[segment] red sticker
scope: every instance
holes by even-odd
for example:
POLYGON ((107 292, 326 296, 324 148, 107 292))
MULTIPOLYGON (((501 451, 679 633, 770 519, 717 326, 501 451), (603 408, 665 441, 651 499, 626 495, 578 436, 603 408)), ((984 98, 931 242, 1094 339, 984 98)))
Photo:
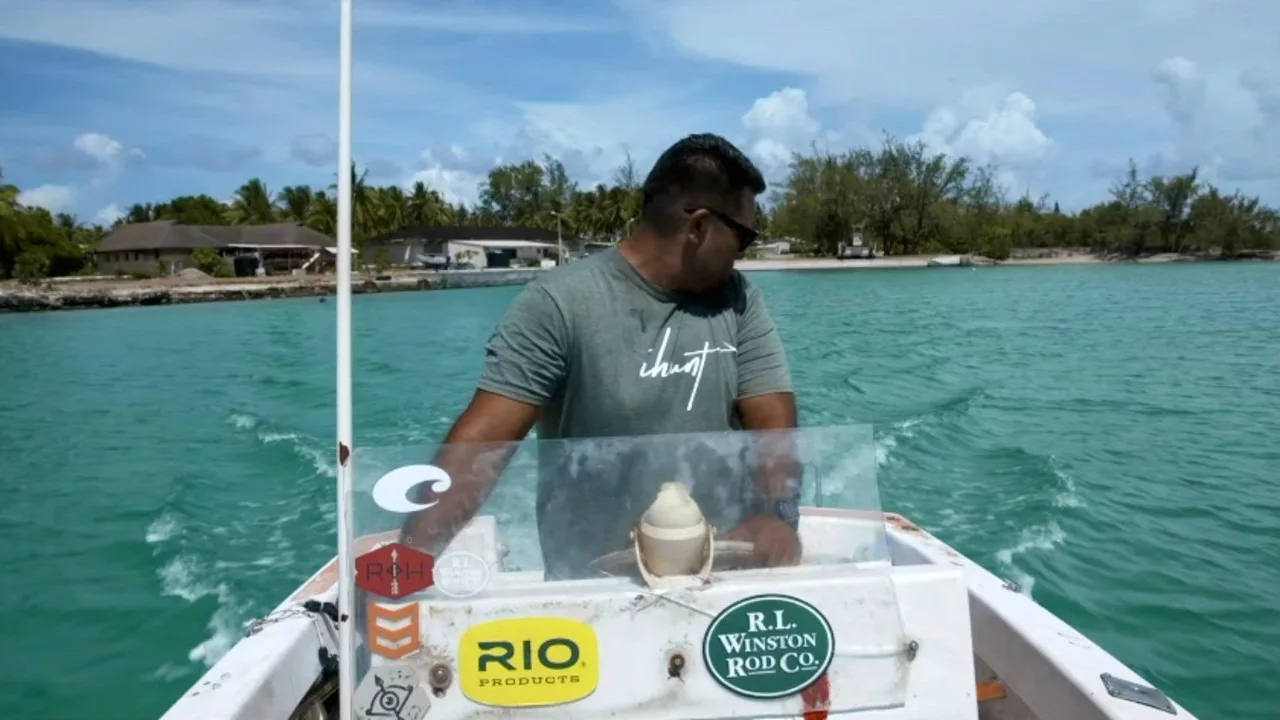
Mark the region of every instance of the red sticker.
POLYGON ((827 720, 830 707, 830 686, 827 674, 825 672, 817 681, 802 693, 804 720, 827 720))
POLYGON ((434 557, 402 543, 393 543, 359 556, 356 560, 356 585, 366 591, 393 599, 398 599, 429 588, 433 585, 434 557))

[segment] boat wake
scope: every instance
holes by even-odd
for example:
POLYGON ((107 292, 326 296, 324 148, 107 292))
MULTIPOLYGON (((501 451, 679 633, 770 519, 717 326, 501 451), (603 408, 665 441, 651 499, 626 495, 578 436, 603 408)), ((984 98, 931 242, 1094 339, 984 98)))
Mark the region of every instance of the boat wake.
POLYGON ((216 599, 217 606, 207 624, 210 636, 192 648, 188 653, 188 661, 211 666, 231 648, 242 634, 244 623, 247 619, 240 612, 240 606, 227 582, 213 584, 200 579, 210 575, 198 560, 188 555, 178 555, 161 568, 159 573, 162 583, 164 595, 178 597, 190 603, 195 603, 209 597, 216 599))
POLYGON ((217 662, 242 636, 246 623, 270 610, 278 602, 280 589, 302 580, 332 552, 332 528, 336 517, 333 505, 331 479, 336 477, 336 468, 317 440, 302 432, 275 426, 254 414, 235 412, 225 421, 250 443, 243 450, 274 465, 269 482, 253 472, 237 476, 235 482, 255 484, 252 494, 239 485, 227 485, 227 478, 198 475, 183 477, 159 514, 148 524, 143 535, 156 561, 161 596, 180 599, 190 612, 205 617, 205 636, 187 649, 186 660, 165 663, 152 674, 158 680, 174 680, 217 662))
POLYGON ((288 443, 298 456, 309 461, 317 474, 331 478, 336 478, 337 470, 331 459, 327 455, 316 448, 314 441, 310 442, 295 433, 282 433, 260 432, 257 437, 264 444, 288 443))
POLYGON ((1015 564, 1015 558, 1032 552, 1049 552, 1054 550, 1064 542, 1067 536, 1056 521, 1051 520, 1044 524, 1028 527, 1019 533, 1017 542, 1010 547, 997 551, 996 558, 1001 567, 1013 582, 1017 583, 1020 592, 1031 598, 1036 579, 1032 575, 1015 564))

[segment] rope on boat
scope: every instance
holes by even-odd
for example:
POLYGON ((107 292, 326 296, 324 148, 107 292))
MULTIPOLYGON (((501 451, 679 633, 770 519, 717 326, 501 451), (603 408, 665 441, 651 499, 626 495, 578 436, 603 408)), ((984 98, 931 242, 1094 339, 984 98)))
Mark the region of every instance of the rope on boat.
POLYGON ((338 623, 338 613, 336 605, 330 602, 323 602, 316 600, 309 600, 302 603, 290 605, 282 608, 278 608, 267 615, 251 622, 246 628, 245 637, 253 636, 268 626, 293 618, 304 618, 310 620, 321 614, 332 623, 338 623))

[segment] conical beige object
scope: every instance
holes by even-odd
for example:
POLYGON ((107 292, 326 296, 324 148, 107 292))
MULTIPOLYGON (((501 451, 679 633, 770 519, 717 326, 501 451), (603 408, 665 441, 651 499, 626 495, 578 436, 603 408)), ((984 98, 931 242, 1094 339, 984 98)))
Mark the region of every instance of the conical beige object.
POLYGON ((670 482, 662 485, 654 502, 642 517, 636 532, 637 549, 644 569, 654 576, 691 575, 699 573, 705 565, 710 530, 697 504, 692 498, 687 488, 682 483, 670 482))

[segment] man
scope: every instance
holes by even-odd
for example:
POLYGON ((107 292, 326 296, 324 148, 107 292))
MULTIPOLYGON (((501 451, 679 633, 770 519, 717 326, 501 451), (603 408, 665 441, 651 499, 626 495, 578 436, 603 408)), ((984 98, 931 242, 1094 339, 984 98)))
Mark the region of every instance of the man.
MULTIPOLYGON (((484 369, 471 404, 456 421, 436 462, 453 475, 453 487, 432 499, 437 505, 413 515, 405 529, 406 541, 436 552, 471 518, 487 496, 510 453, 482 461, 478 444, 519 442, 537 422, 539 440, 794 428, 797 411, 784 351, 759 291, 732 265, 755 239, 755 199, 767 187, 759 171, 736 147, 714 134, 684 137, 661 156, 644 182, 642 211, 636 233, 615 247, 553 272, 531 284, 516 299, 487 345, 484 369)), ((593 470, 555 450, 570 452, 571 443, 542 442, 536 512, 547 575, 559 578, 584 576, 586 563, 600 554, 623 549, 627 532, 654 497, 655 479, 693 461, 666 457, 675 446, 669 437, 618 444, 625 456, 597 461, 593 470)), ((750 474, 712 448, 704 447, 695 496, 712 521, 731 518, 729 539, 752 541, 759 561, 774 565, 798 562, 798 482, 785 461, 755 461, 750 474), (760 476, 736 482, 744 474, 760 476)))

